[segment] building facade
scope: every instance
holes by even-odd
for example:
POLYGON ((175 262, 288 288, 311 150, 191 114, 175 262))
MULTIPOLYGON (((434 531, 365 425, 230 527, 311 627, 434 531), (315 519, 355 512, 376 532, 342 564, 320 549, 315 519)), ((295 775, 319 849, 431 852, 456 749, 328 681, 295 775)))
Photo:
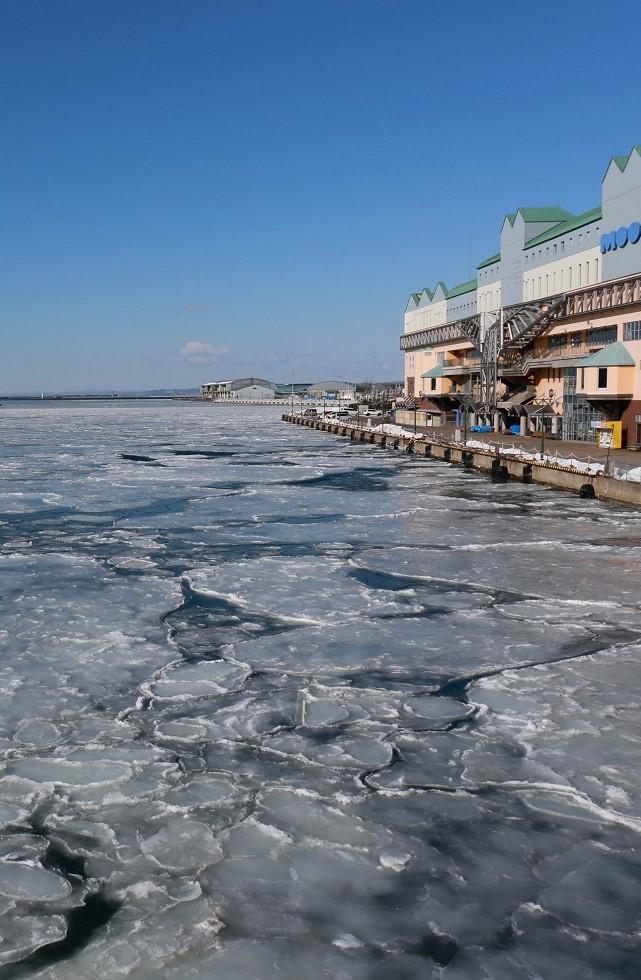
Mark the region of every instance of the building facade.
POLYGON ((627 445, 641 444, 641 146, 635 146, 627 156, 612 157, 602 181, 600 206, 576 215, 558 207, 523 207, 505 216, 500 233, 500 251, 479 263, 475 279, 450 289, 441 281, 434 288, 411 294, 406 307, 401 347, 405 358, 405 392, 440 404, 444 411, 466 404, 481 412, 500 411, 506 424, 526 414, 533 424, 536 412, 554 417, 564 438, 592 440, 595 423, 620 420, 627 445))
POLYGON ((271 382, 264 379, 254 378, 244 378, 235 380, 211 382, 201 385, 201 397, 213 400, 241 400, 245 401, 260 400, 273 400, 275 396, 275 385, 271 382))
POLYGON ((332 398, 351 400, 354 396, 354 384, 344 381, 328 381, 300 383, 280 384, 264 379, 251 377, 205 383, 200 386, 201 398, 218 401, 223 400, 263 401, 285 399, 292 397, 312 399, 332 398))

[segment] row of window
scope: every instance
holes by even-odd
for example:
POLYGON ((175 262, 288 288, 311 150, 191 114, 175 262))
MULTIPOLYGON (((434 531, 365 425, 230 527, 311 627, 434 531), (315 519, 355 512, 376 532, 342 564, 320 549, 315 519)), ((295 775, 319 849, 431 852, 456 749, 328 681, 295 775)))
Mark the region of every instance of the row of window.
POLYGON ((588 330, 588 343, 590 346, 607 345, 617 341, 617 332, 618 328, 615 324, 614 326, 595 328, 588 330))
MULTIPOLYGON (((545 256, 552 258, 559 255, 565 254, 566 248, 566 238, 545 247, 545 256)), ((543 256, 543 250, 539 247, 538 252, 535 248, 532 252, 525 254, 525 262, 528 263, 528 259, 541 260, 543 256)), ((589 228, 585 230, 585 247, 587 248, 591 243, 591 232, 589 228)), ((578 244, 580 251, 584 247, 583 243, 584 233, 579 231, 578 236, 578 244)), ((568 252, 572 249, 574 242, 573 236, 569 236, 567 240, 568 252)), ((598 241, 599 229, 597 226, 592 237, 592 241, 598 241)))
MULTIPOLYGON (((590 346, 604 346, 617 341, 618 328, 615 324, 607 327, 593 328, 586 331, 581 330, 570 333, 550 335, 548 339, 548 350, 554 350, 565 348, 581 348, 586 342, 590 346)), ((635 339, 641 339, 641 321, 635 321, 635 326, 639 326, 639 336, 635 339)), ((625 336, 624 339, 632 339, 625 336)))
POLYGON ((486 291, 479 298, 479 312, 497 311, 500 307, 500 289, 496 289, 494 290, 486 291))
POLYGON ((478 277, 480 281, 487 281, 489 277, 490 281, 491 280, 498 276, 499 270, 498 264, 497 266, 490 268, 481 271, 478 277))
POLYGON ((583 262, 579 262, 559 270, 526 279, 524 283, 524 296, 525 300, 540 298, 546 296, 553 295, 558 292, 592 284, 599 281, 599 258, 583 262))

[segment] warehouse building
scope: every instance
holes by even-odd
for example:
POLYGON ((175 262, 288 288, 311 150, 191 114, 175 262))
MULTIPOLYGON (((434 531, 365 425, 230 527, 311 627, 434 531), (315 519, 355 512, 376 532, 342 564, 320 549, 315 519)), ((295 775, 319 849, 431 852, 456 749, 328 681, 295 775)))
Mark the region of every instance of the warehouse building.
POLYGON ((201 396, 213 400, 234 399, 246 401, 251 400, 273 400, 275 396, 275 390, 277 386, 273 383, 264 379, 250 377, 227 381, 220 381, 212 382, 201 385, 201 396))
POLYGON ((477 278, 451 288, 439 281, 435 287, 411 294, 406 307, 401 347, 405 357, 405 394, 428 398, 446 410, 464 405, 487 415, 498 410, 505 425, 525 415, 531 429, 535 415, 566 438, 593 440, 595 428, 607 421, 620 421, 624 444, 641 444, 641 146, 635 146, 627 156, 613 156, 602 179, 600 205, 577 215, 558 207, 522 207, 506 215, 500 230, 500 250, 477 265, 477 278))
POLYGON ((351 400, 354 396, 354 384, 342 381, 323 381, 316 383, 299 383, 279 384, 263 379, 250 377, 246 378, 205 383, 200 388, 202 398, 213 400, 235 400, 250 401, 255 400, 266 401, 291 398, 316 400, 337 398, 351 400))

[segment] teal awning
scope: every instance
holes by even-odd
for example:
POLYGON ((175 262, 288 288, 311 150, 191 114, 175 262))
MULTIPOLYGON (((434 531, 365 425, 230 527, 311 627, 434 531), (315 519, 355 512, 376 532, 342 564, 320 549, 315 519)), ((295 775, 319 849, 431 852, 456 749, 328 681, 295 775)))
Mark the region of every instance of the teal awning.
POLYGON ((426 372, 421 375, 422 378, 436 378, 443 377, 444 373, 443 367, 441 364, 437 364, 435 367, 426 372))
POLYGON ((615 342, 605 347, 601 350, 590 356, 582 362, 581 366, 586 367, 635 366, 635 360, 624 345, 620 342, 615 342))

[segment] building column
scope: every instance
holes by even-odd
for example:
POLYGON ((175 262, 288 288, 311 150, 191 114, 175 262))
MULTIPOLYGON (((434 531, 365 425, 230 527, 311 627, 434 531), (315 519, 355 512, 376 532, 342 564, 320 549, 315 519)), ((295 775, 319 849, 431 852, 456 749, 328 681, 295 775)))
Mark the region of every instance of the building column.
POLYGON ((551 421, 551 434, 556 437, 559 433, 560 420, 560 416, 554 415, 551 421))
POLYGON ((493 427, 495 432, 500 432, 501 426, 500 427, 501 416, 498 411, 493 413, 493 427))
POLYGON ((528 421, 527 416, 523 415, 520 418, 520 436, 527 436, 527 423, 528 421))

